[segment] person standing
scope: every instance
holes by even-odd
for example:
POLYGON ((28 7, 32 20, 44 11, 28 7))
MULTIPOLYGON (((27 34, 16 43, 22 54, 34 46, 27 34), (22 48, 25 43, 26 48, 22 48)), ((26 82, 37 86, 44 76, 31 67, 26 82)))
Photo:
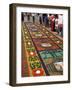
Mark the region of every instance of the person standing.
POLYGON ((41 25, 42 23, 42 16, 43 15, 39 14, 39 21, 41 25))
POLYGON ((51 18, 51 31, 55 31, 55 17, 52 13, 51 18))
POLYGON ((48 26, 48 15, 47 14, 43 14, 43 24, 46 26, 48 26))
POLYGON ((59 15, 58 16, 58 25, 59 35, 63 37, 63 15, 61 14, 59 15))
POLYGON ((27 16, 28 21, 30 21, 30 13, 28 13, 27 16))
POLYGON ((56 13, 55 18, 55 30, 59 35, 58 28, 58 15, 56 13))
POLYGON ((22 23, 24 20, 24 13, 20 14, 22 15, 21 17, 22 23))
POLYGON ((33 23, 35 23, 35 15, 36 14, 32 13, 33 23))

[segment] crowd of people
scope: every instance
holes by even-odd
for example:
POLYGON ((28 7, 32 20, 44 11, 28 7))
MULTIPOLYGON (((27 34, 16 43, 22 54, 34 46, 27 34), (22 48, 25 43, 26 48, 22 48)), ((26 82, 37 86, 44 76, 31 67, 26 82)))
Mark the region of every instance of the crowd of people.
POLYGON ((30 22, 40 24, 46 25, 44 26, 51 28, 51 31, 56 32, 58 32, 56 33, 62 37, 63 37, 63 15, 61 14, 47 14, 33 13, 22 13, 22 21, 25 22, 30 22))

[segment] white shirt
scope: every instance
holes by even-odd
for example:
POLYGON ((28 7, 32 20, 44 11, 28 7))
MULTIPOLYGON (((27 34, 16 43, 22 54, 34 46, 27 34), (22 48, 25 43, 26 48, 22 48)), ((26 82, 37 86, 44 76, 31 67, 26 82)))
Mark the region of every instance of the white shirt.
POLYGON ((58 17, 58 24, 63 24, 63 17, 64 16, 60 15, 58 17))

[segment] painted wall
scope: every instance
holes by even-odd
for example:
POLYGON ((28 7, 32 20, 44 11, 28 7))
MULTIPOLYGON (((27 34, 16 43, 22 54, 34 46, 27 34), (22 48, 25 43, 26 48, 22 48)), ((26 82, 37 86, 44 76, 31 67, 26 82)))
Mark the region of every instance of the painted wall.
MULTIPOLYGON (((72 11, 72 0, 0 0, 0 90, 71 90, 72 89, 72 78, 71 78, 71 83, 70 84, 57 84, 57 85, 27 86, 27 87, 12 87, 8 85, 8 82, 9 82, 9 5, 10 3, 47 4, 47 5, 57 5, 58 6, 58 5, 61 5, 61 6, 70 6, 71 7, 71 11, 72 11)), ((71 68, 72 68, 72 62, 71 62, 71 68)), ((71 17, 72 17, 72 12, 71 12, 71 17)), ((72 18, 71 18, 71 22, 72 22, 72 18)), ((72 72, 71 72, 71 76, 72 76, 72 72)), ((72 26, 71 26, 71 29, 72 29, 72 26)), ((71 31, 71 34, 72 34, 72 31, 71 31)), ((71 38, 72 38, 72 35, 71 35, 71 38)), ((71 42, 71 45, 72 45, 72 42, 71 42)), ((72 48, 71 48, 72 51, 72 48)))

